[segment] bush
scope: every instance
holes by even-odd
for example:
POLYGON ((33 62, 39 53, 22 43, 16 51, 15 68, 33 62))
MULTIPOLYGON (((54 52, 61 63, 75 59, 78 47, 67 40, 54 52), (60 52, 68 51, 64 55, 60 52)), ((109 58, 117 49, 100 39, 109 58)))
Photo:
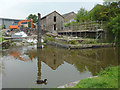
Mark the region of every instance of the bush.
POLYGON ((77 42, 76 40, 72 40, 71 39, 70 44, 75 44, 76 46, 77 42))
POLYGON ((53 36, 52 36, 48 38, 48 40, 53 41, 54 41, 54 40, 53 36))
POLYGON ((71 25, 71 23, 65 23, 64 26, 67 27, 71 25))
POLYGON ((4 41, 4 37, 0 37, 0 42, 4 41))
POLYGON ((2 29, 6 29, 5 25, 3 23, 2 28, 2 29))
POLYGON ((85 44, 97 44, 97 41, 93 40, 87 40, 86 39, 85 44))

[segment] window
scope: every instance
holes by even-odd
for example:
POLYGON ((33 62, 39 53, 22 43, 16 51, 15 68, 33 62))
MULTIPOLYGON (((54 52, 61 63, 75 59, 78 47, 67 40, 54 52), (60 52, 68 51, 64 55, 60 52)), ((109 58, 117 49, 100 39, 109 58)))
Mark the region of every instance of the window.
POLYGON ((63 30, 63 27, 61 27, 61 30, 63 30))
POLYGON ((45 30, 45 25, 43 25, 43 29, 45 30))
POLYGON ((56 24, 54 24, 54 30, 56 30, 56 24))
POLYGON ((56 16, 54 16, 54 22, 56 22, 56 16))

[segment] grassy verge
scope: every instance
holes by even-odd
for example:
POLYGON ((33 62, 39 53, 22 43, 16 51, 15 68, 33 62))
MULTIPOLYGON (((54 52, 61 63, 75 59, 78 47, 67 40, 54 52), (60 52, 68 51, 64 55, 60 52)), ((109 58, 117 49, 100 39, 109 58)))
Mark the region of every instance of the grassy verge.
MULTIPOLYGON (((120 78, 120 76, 118 76, 118 66, 114 67, 109 67, 104 70, 100 70, 102 71, 98 74, 98 77, 90 78, 81 80, 75 87, 72 88, 118 88, 118 78, 120 78)), ((120 66, 119 67, 120 69, 120 66)), ((120 70, 119 71, 120 73, 120 70)))
POLYGON ((0 37, 0 42, 2 42, 3 38, 4 37, 0 37))

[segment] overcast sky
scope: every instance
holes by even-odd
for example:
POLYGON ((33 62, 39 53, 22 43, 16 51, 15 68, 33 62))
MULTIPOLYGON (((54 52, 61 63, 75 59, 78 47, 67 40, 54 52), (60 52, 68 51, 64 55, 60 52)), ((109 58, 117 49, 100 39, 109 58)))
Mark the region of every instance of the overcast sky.
POLYGON ((69 13, 70 12, 74 11, 76 14, 77 12, 80 8, 84 8, 89 11, 90 10, 97 4, 103 4, 103 0, 0 0, 0 18, 9 18, 20 19, 24 19, 30 14, 36 14, 36 16, 38 12, 41 13, 42 17, 48 14, 53 11, 55 11, 55 10, 61 14, 69 13))

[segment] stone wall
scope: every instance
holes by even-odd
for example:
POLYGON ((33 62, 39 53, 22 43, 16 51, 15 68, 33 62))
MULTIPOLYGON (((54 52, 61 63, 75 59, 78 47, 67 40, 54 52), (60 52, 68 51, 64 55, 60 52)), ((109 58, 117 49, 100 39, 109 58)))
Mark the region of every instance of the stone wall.
POLYGON ((64 23, 67 23, 74 19, 76 14, 73 12, 71 12, 63 15, 64 19, 64 23))
POLYGON ((41 23, 41 28, 53 33, 55 33, 59 30, 63 30, 63 26, 64 20, 63 16, 62 16, 55 11, 50 14, 42 18, 41 23), (54 17, 56 17, 56 21, 54 21, 54 17), (55 26, 53 25, 56 25, 56 31, 55 28, 54 29, 55 26))

